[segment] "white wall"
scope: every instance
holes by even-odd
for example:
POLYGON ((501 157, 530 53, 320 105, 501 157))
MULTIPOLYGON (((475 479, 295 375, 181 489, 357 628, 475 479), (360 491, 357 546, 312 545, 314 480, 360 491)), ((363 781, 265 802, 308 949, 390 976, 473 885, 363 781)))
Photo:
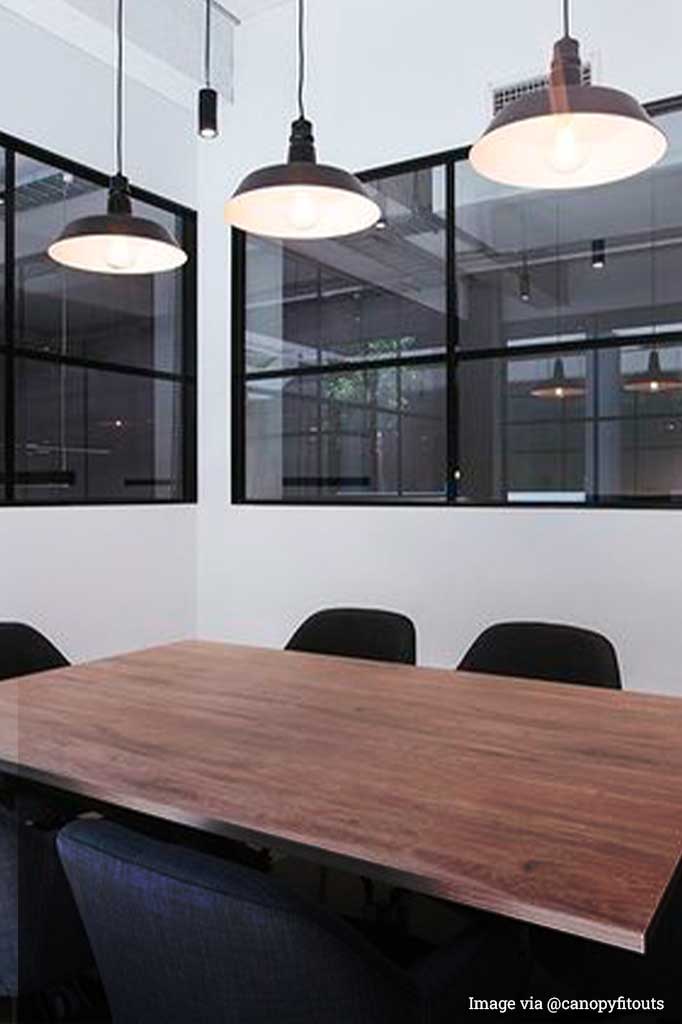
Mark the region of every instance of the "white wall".
MULTIPOLYGON (((201 285, 201 496, 199 530, 199 634, 280 646, 301 617, 320 606, 338 603, 376 604, 404 610, 417 621, 422 662, 452 665, 481 628, 495 619, 538 617, 587 624, 608 633, 619 648, 627 687, 682 694, 682 632, 678 624, 682 579, 682 515, 678 512, 540 510, 263 508, 230 507, 227 459, 229 436, 229 254, 222 218, 222 200, 246 170, 284 157, 288 124, 294 113, 294 18, 289 4, 247 22, 237 33, 236 103, 220 141, 201 148, 200 168, 202 280, 201 285)), ((320 159, 360 169, 470 142, 484 124, 489 106, 489 86, 544 69, 557 29, 560 5, 542 0, 523 0, 511 5, 494 0, 455 4, 440 0, 339 0, 334 4, 310 0, 309 109, 316 122, 320 159)), ((622 0, 576 1, 574 26, 587 54, 596 53, 600 81, 627 88, 647 100, 682 91, 678 47, 682 10, 674 0, 624 5, 622 0)))
MULTIPOLYGON (((74 661, 195 634, 196 626, 196 508, 180 506, 58 509, 0 509, 0 619, 23 619, 45 630, 74 661)), ((112 163, 112 71, 105 63, 0 6, 0 38, 3 44, 0 65, 0 129, 87 164, 109 171, 112 163)), ((196 205, 196 152, 192 113, 135 80, 128 88, 127 166, 135 183, 192 206, 196 205)))

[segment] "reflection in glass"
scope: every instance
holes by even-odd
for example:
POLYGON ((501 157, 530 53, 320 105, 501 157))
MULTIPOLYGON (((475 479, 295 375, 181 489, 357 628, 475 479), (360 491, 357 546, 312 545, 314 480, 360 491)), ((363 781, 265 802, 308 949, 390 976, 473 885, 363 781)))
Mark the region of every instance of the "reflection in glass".
POLYGON ((22 398, 16 413, 16 472, 15 495, 19 501, 44 502, 171 500, 182 498, 182 466, 181 387, 173 382, 106 371, 66 366, 29 358, 16 360, 16 387, 22 398))
POLYGON ((445 196, 443 167, 404 174, 373 183, 386 219, 373 230, 347 239, 283 244, 251 237, 247 241, 246 276, 246 361, 248 371, 276 370, 377 358, 394 358, 413 353, 427 354, 444 351, 446 335, 445 240, 445 196))
POLYGON ((247 393, 247 463, 248 499, 273 500, 337 499, 356 500, 382 496, 407 497, 415 500, 443 498, 445 481, 445 438, 444 433, 445 369, 415 366, 289 377, 250 381, 247 393))
MULTIPOLYGON (((0 343, 0 500, 30 503, 91 503, 184 500, 190 498, 194 483, 185 476, 184 410, 191 408, 189 368, 183 364, 186 317, 183 274, 155 277, 126 277, 85 273, 61 267, 45 255, 48 244, 68 221, 101 210, 107 192, 90 180, 18 153, 13 153, 15 189, 9 197, 4 173, 0 218, 13 209, 14 264, 10 284, 13 289, 13 331, 10 339, 5 332, 5 288, 0 288, 2 339, 0 343), (4 380, 11 382, 11 391, 6 392, 4 380)), ((135 202, 135 211, 182 235, 185 218, 147 203, 135 202)))
MULTIPOLYGON (((182 372, 182 274, 129 276, 84 273, 62 267, 48 257, 45 249, 68 221, 100 212, 106 202, 106 190, 88 181, 26 157, 17 155, 15 203, 16 209, 16 343, 19 347, 50 353, 172 372, 182 372)), ((175 215, 135 200, 135 213, 163 224, 176 235, 181 236, 181 221, 175 215)))

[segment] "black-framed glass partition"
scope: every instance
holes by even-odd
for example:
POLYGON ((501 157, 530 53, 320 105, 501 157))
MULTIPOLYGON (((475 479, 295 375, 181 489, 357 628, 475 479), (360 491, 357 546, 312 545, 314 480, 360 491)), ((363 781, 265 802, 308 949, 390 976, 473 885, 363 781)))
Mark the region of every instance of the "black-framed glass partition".
POLYGON ((3 275, 0 350, 0 450, 2 457, 0 500, 7 504, 96 504, 194 501, 196 497, 195 440, 196 398, 195 213, 140 190, 134 190, 134 212, 164 224, 181 240, 191 259, 181 271, 159 275, 121 276, 80 272, 58 265, 47 256, 47 247, 69 220, 106 209, 106 176, 0 135, 0 173, 2 181, 3 275))
POLYGON ((680 101, 672 100, 651 107, 668 134, 671 148, 661 165, 642 175, 609 186, 566 192, 535 192, 504 188, 475 174, 464 149, 363 174, 386 216, 373 231, 346 239, 285 244, 233 233, 233 329, 233 497, 235 501, 494 505, 669 506, 682 503, 682 114, 680 101))

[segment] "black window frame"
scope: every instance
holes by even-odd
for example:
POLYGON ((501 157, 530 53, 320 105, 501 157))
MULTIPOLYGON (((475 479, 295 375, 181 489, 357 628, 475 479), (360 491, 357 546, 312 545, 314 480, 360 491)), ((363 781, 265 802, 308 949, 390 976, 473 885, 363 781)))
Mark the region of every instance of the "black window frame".
POLYGON ((15 343, 15 263, 16 216, 14 198, 16 155, 24 156, 105 188, 109 186, 111 175, 6 133, 0 131, 0 150, 4 150, 6 185, 4 250, 5 254, 5 343, 0 342, 0 355, 5 361, 5 393, 4 397, 5 437, 4 450, 5 496, 0 498, 0 508, 101 507, 197 504, 197 212, 193 209, 131 183, 132 198, 177 216, 182 224, 180 243, 188 256, 187 262, 177 273, 182 274, 182 307, 181 370, 177 372, 120 364, 105 360, 32 351, 28 354, 15 343), (35 501, 14 498, 14 488, 18 478, 15 469, 16 408, 15 361, 18 357, 86 370, 100 370, 143 378, 167 381, 180 386, 182 443, 181 462, 182 496, 170 498, 70 498, 35 501))
MULTIPOLYGON (((457 497, 458 444, 457 363, 501 357, 501 349, 461 349, 459 343, 459 320, 457 306, 455 207, 456 203, 456 165, 470 158, 471 144, 419 157, 378 166, 358 172, 359 179, 372 182, 402 174, 443 167, 445 176, 446 230, 446 346, 444 355, 406 356, 399 358, 378 358, 325 364, 322 372, 317 365, 246 372, 246 234, 237 228, 231 228, 231 348, 232 370, 231 403, 231 503, 237 505, 309 507, 404 508, 512 509, 581 510, 604 509, 653 509, 666 510, 682 508, 682 497, 588 497, 583 501, 517 500, 459 501, 457 497), (318 376, 336 371, 351 372, 369 369, 386 369, 420 364, 446 366, 446 484, 444 498, 419 500, 369 495, 365 498, 248 498, 246 491, 246 395, 249 381, 298 376, 318 376)), ((587 353, 596 346, 622 348, 622 339, 593 339, 577 342, 550 342, 514 346, 513 357, 550 357, 556 354, 587 353)), ((648 113, 653 117, 682 111, 682 93, 643 104, 648 113)), ((658 342, 682 342, 682 331, 657 334, 658 342)))

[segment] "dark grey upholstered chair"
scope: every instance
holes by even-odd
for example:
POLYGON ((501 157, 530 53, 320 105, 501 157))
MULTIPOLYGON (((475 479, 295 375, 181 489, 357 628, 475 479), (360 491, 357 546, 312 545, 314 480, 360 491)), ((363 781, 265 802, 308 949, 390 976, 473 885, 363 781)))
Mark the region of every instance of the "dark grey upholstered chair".
MULTIPOLYGON (((55 848, 56 834, 63 821, 50 807, 36 797, 17 790, 11 780, 0 784, 0 998, 13 999, 35 995, 72 979, 93 966, 92 954, 55 848)), ((65 666, 69 663, 46 638, 29 626, 16 623, 0 623, 0 680, 65 666)))
POLYGON ((678 882, 669 895, 650 937, 645 955, 543 929, 535 929, 532 934, 532 951, 535 961, 541 964, 548 978, 546 986, 556 995, 566 998, 613 998, 620 995, 641 1001, 641 1006, 654 997, 665 1005, 645 1018, 668 1024, 679 1024, 682 1019, 682 980, 680 974, 680 960, 682 949, 682 887, 678 882))
POLYGON ((57 847, 91 940, 115 1024, 139 1024, 163 1020, 164 1024, 304 1024, 449 1024, 460 1019, 470 993, 509 995, 524 986, 526 965, 513 923, 482 918, 463 934, 455 947, 434 954, 408 972, 389 962, 345 922, 304 901, 272 877, 180 847, 163 843, 106 821, 77 821, 66 826, 58 836, 57 847))
POLYGON ((286 649, 323 654, 411 664, 416 664, 416 632, 413 622, 405 615, 385 610, 350 608, 333 608, 316 612, 301 624, 286 645, 286 649))
POLYGON ((593 631, 568 625, 536 622, 510 622, 491 625, 474 642, 458 666, 460 670, 473 672, 621 689, 621 678, 616 652, 607 638, 593 631))

